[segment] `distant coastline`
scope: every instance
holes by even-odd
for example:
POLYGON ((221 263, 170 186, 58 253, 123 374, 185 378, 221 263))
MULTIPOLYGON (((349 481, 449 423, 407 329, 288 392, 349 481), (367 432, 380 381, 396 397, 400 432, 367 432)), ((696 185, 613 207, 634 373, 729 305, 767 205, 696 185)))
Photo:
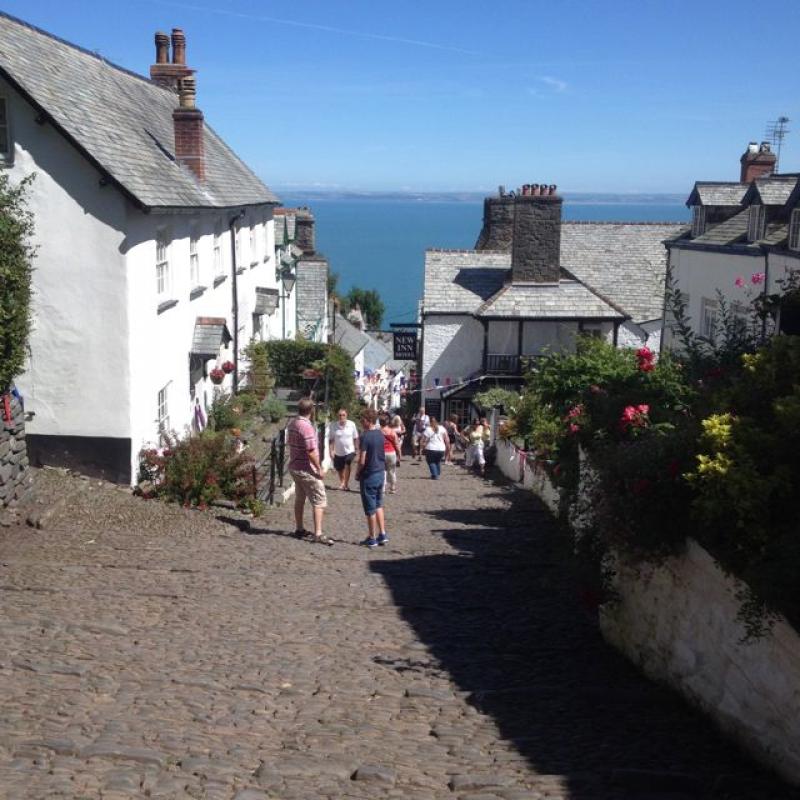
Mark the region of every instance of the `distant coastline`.
MULTIPOLYGON (((295 200, 307 203, 322 201, 416 202, 425 203, 447 202, 480 203, 492 191, 428 192, 371 191, 325 189, 313 190, 308 189, 304 190, 277 186, 275 190, 279 196, 290 196, 295 200)), ((572 205, 658 205, 683 204, 686 199, 686 194, 666 193, 620 193, 608 192, 598 193, 564 192, 562 196, 566 202, 572 205)))

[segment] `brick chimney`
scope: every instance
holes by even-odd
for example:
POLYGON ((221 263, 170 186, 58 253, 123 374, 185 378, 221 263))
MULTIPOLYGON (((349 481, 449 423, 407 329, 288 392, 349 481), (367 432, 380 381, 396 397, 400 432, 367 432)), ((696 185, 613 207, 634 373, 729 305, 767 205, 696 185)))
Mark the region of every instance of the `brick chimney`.
POLYGON ((298 208, 296 217, 295 242, 306 254, 311 254, 315 253, 315 219, 311 210, 305 207, 298 208))
POLYGON ((179 107, 173 110, 173 115, 175 142, 175 156, 178 162, 188 167, 195 175, 199 181, 205 181, 204 136, 204 117, 202 111, 195 107, 196 94, 195 81, 194 77, 185 77, 180 81, 179 94, 179 107))
POLYGON ((170 64, 170 38, 163 32, 155 33, 156 63, 150 67, 151 80, 157 84, 178 91, 180 82, 183 78, 191 76, 195 71, 187 67, 185 62, 186 44, 185 35, 181 29, 175 28, 172 32, 171 42, 172 46, 172 60, 170 64))
POLYGON ((747 149, 740 159, 741 169, 740 182, 749 183, 760 177, 773 174, 777 159, 768 142, 763 142, 759 145, 755 142, 750 142, 747 149))

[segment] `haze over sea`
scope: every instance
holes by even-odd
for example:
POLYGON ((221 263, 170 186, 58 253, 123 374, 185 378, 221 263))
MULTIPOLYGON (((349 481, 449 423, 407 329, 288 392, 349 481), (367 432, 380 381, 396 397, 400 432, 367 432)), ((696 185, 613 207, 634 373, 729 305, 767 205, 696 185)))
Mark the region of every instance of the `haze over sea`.
MULTIPOLYGON (((407 322, 415 320, 423 283, 424 253, 427 248, 473 248, 481 229, 483 208, 482 196, 412 195, 367 195, 284 192, 278 191, 284 206, 308 205, 316 217, 316 249, 328 257, 331 271, 339 275, 338 292, 345 295, 352 286, 377 290, 386 306, 385 329, 392 322, 407 322)), ((563 213, 564 220, 641 222, 652 221, 688 221, 689 216, 684 197, 673 195, 576 195, 565 195, 563 213)))

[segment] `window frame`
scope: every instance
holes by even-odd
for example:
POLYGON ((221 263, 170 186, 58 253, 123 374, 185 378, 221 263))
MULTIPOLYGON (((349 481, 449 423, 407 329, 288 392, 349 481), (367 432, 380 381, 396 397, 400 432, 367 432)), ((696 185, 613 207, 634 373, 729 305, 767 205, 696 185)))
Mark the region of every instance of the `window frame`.
POLYGON ((170 258, 171 240, 168 229, 159 229, 156 234, 155 244, 156 248, 155 262, 156 270, 156 281, 157 299, 161 302, 172 299, 172 282, 170 258))
POLYGON ((0 142, 0 164, 9 165, 13 163, 14 145, 11 122, 10 103, 7 95, 0 93, 0 105, 4 113, 5 121, 0 123, 0 134, 5 130, 5 140, 6 138, 5 149, 0 142))
POLYGON ((193 289, 200 287, 202 283, 200 270, 199 247, 199 238, 197 226, 191 226, 189 236, 189 266, 190 288, 193 289))
POLYGON ((789 227, 788 246, 790 250, 800 250, 800 207, 799 207, 792 210, 790 217, 789 227))
POLYGON ((172 381, 170 381, 157 392, 157 419, 158 431, 160 435, 170 432, 169 402, 170 388, 172 381))
POLYGON ((754 204, 750 206, 748 222, 748 241, 755 242, 764 237, 765 228, 765 206, 762 204, 754 204))
POLYGON ((249 246, 250 250, 249 255, 249 266, 252 268, 258 265, 259 259, 258 260, 257 242, 257 238, 255 224, 251 224, 249 227, 249 246))
POLYGON ((700 328, 700 335, 706 339, 713 340, 716 335, 719 311, 719 304, 717 300, 709 298, 703 297, 701 301, 700 328))
POLYGON ((212 243, 214 278, 219 278, 225 275, 225 267, 224 254, 222 248, 222 223, 218 220, 215 224, 212 243))
POLYGON ((692 238, 698 237, 704 234, 706 225, 706 208, 701 205, 694 205, 692 211, 692 238))
POLYGON ((262 225, 262 235, 263 251, 264 253, 263 258, 263 262, 267 263, 270 259, 269 245, 268 230, 268 222, 263 220, 262 225))

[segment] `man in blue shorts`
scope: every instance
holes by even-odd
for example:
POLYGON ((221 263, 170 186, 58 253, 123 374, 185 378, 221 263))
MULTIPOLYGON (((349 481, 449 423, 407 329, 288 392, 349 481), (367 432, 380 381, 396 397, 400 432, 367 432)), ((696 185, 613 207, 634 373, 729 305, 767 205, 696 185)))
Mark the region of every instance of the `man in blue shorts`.
POLYGON ((371 548, 386 544, 388 537, 385 530, 383 503, 385 472, 384 436, 377 424, 377 412, 371 408, 365 410, 362 415, 363 432, 360 438, 360 448, 357 472, 356 476, 360 483, 361 498, 368 525, 368 536, 361 544, 371 548))

